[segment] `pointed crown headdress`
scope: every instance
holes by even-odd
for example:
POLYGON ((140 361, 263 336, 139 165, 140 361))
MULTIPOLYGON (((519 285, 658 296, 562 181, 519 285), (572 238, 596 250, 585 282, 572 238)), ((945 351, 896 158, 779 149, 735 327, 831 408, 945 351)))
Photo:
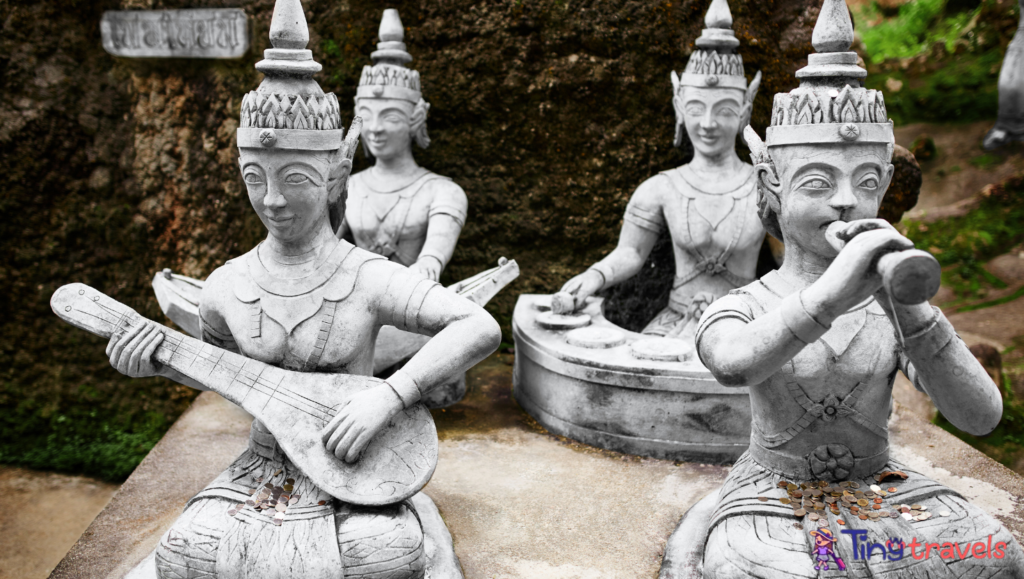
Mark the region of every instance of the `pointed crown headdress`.
POLYGON ((850 49, 854 39, 853 27, 848 8, 843 0, 825 0, 811 37, 816 53, 808 55, 808 65, 795 73, 801 85, 789 93, 775 94, 771 124, 763 143, 750 126, 746 128, 744 134, 755 162, 768 162, 767 148, 786 145, 840 143, 879 143, 889 145, 890 156, 894 145, 893 126, 887 115, 882 92, 862 87, 868 71, 858 65, 858 55, 850 49))
POLYGON ((305 48, 309 40, 308 28, 300 0, 276 0, 269 35, 273 47, 264 51, 264 59, 254 66, 265 76, 258 88, 245 95, 241 104, 240 126, 237 132, 238 147, 314 150, 335 150, 341 148, 343 137, 338 100, 332 92, 325 93, 311 76, 323 67, 313 60, 312 52, 305 48))
POLYGON ((685 87, 714 88, 731 88, 745 91, 745 104, 751 104, 756 96, 761 80, 761 71, 757 72, 748 87, 742 57, 734 51, 740 43, 732 29, 733 21, 727 0, 713 0, 705 16, 705 29, 695 42, 697 49, 692 53, 682 75, 672 71, 671 75, 674 91, 674 97, 677 101, 677 119, 674 143, 677 147, 681 145, 686 135, 679 111, 683 91, 685 87))
POLYGON ((404 30, 397 9, 385 9, 379 29, 379 42, 376 50, 371 55, 374 65, 364 67, 357 91, 356 99, 365 98, 398 99, 417 104, 422 98, 419 72, 406 67, 407 63, 414 59, 406 50, 404 39, 404 30))
POLYGON ((742 57, 734 52, 740 43, 732 29, 733 21, 727 0, 713 0, 705 17, 705 29, 695 42, 697 49, 693 52, 683 73, 679 75, 673 71, 673 82, 677 94, 684 86, 734 88, 747 91, 747 86, 742 57))

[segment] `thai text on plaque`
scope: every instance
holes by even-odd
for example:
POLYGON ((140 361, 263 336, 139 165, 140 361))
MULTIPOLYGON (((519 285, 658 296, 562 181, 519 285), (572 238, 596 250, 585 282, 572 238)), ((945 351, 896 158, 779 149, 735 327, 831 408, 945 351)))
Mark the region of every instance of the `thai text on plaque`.
POLYGON ((107 52, 116 56, 160 58, 176 57, 191 58, 237 58, 245 54, 249 47, 248 28, 248 18, 242 9, 185 9, 179 10, 135 11, 105 11, 101 21, 102 45, 107 52))

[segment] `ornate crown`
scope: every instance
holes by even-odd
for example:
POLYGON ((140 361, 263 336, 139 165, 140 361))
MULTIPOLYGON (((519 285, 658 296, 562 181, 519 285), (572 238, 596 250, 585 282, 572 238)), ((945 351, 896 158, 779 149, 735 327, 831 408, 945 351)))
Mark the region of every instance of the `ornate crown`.
POLYGON ((735 88, 742 90, 747 90, 742 57, 733 51, 740 45, 732 28, 733 21, 727 0, 713 0, 705 17, 705 28, 700 36, 695 41, 697 48, 691 55, 684 72, 680 75, 672 71, 673 84, 677 95, 684 86, 735 88))
POLYGON ((237 145, 241 147, 317 150, 335 150, 341 146, 343 137, 338 101, 334 93, 325 93, 311 75, 321 70, 321 65, 313 60, 311 51, 305 48, 309 40, 308 28, 300 0, 276 0, 269 34, 273 48, 264 51, 265 59, 255 65, 265 76, 259 87, 245 95, 241 104, 240 127, 237 131, 237 145))
POLYGON ((397 9, 386 9, 383 14, 379 30, 379 42, 376 51, 370 54, 374 66, 364 66, 357 91, 356 99, 365 98, 387 98, 405 100, 415 104, 422 99, 419 73, 404 66, 414 58, 406 51, 404 40, 404 30, 397 9))
POLYGON ((808 65, 795 74, 802 84, 790 93, 780 93, 775 96, 771 123, 764 144, 751 128, 745 129, 745 136, 752 152, 762 158, 758 162, 766 160, 766 147, 799 144, 856 142, 894 144, 893 124, 888 120, 882 92, 863 88, 862 83, 868 72, 859 66, 857 54, 849 50, 854 38, 849 12, 843 0, 825 0, 813 32, 812 43, 817 52, 808 56, 808 65))

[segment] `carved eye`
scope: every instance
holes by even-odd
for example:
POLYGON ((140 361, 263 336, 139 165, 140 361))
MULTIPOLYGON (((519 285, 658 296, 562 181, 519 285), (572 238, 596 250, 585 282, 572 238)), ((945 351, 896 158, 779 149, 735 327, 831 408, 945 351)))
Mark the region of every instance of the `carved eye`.
POLYGON ((302 184, 308 182, 309 178, 299 173, 293 173, 288 175, 285 179, 285 183, 290 184, 302 184))
POLYGON ((698 104, 693 104, 685 107, 685 113, 689 116, 699 116, 703 115, 705 111, 705 106, 698 104))
POLYGON ((803 188, 815 190, 826 190, 831 188, 831 184, 823 178, 811 178, 804 182, 801 186, 803 188))
POLYGON ((863 178, 859 184, 859 188, 869 189, 873 190, 879 187, 879 181, 876 176, 871 175, 863 178))
POLYGON ((263 184, 263 179, 258 173, 252 172, 244 174, 244 181, 249 184, 263 184))

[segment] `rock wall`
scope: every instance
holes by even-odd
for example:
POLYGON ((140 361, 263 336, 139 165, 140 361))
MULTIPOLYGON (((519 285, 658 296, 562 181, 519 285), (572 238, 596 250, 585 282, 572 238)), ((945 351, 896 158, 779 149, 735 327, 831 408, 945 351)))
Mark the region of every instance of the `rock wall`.
MULTIPOLYGON (((266 47, 273 0, 51 0, 42 3, 8 0, 0 4, 4 29, 0 41, 0 158, 3 164, 0 281, 8 296, 0 306, 0 440, 0 460, 45 465, 48 458, 26 459, 23 449, 38 443, 53 450, 53 437, 69 419, 77 425, 67 436, 86 436, 100 425, 133 433, 174 418, 193 396, 188 390, 161 380, 126 380, 108 368, 101 341, 65 325, 49 312, 48 298, 57 287, 72 280, 88 283, 156 319, 162 319, 148 282, 164 266, 198 278, 257 243, 264 233, 249 205, 237 168, 234 138, 241 96, 260 82, 253 65, 266 47), (135 60, 110 57, 100 47, 99 18, 109 8, 242 7, 249 15, 254 48, 240 61, 135 60)), ((431 148, 416 152, 419 163, 460 183, 470 198, 469 220, 445 277, 451 282, 493 265, 500 256, 518 259, 523 275, 488 306, 506 329, 518 293, 549 292, 607 252, 615 243, 622 213, 634 186, 655 173, 684 163, 688 152, 673 148, 670 71, 683 69, 711 0, 395 0, 407 29, 406 41, 430 104, 431 148)), ((762 69, 764 76, 752 123, 762 133, 770 118, 771 94, 795 87, 793 72, 804 64, 819 0, 730 0, 748 74, 762 69)), ((317 80, 344 103, 351 103, 362 66, 369 63, 383 4, 366 0, 306 0, 312 51, 324 68, 317 80)), ((65 468, 92 469, 71 459, 65 468)))

